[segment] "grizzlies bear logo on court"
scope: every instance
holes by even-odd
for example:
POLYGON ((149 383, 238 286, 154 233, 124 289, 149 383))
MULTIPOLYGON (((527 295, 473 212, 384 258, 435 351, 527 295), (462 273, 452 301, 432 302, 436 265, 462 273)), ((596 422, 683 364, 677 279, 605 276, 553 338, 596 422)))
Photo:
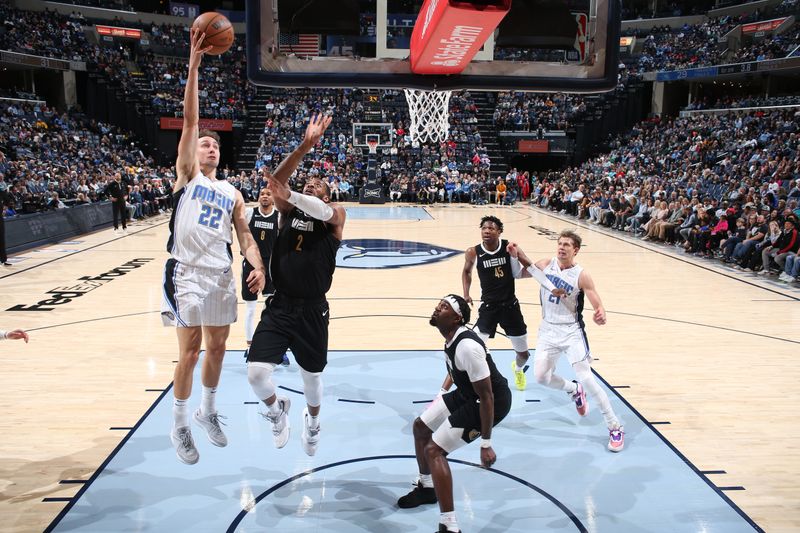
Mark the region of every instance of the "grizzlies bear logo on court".
POLYGON ((337 253, 336 265, 340 268, 351 268, 370 269, 393 268, 421 265, 440 261, 461 253, 461 251, 425 243, 380 239, 352 239, 343 240, 337 253))

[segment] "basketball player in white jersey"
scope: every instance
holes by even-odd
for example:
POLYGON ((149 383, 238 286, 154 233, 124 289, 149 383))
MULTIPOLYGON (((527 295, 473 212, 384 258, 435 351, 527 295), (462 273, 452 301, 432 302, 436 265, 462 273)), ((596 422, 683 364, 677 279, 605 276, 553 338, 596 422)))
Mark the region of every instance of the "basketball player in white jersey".
POLYGON ((192 413, 194 420, 205 429, 211 442, 220 447, 227 446, 227 439, 221 429, 215 403, 215 396, 230 326, 237 319, 237 295, 232 269, 232 224, 235 228, 241 250, 254 269, 247 280, 249 289, 256 293, 263 289, 265 282, 264 265, 245 218, 245 205, 241 195, 228 181, 216 179, 219 160, 219 139, 216 133, 199 129, 198 70, 202 57, 211 47, 203 47, 203 34, 192 29, 190 55, 184 101, 184 120, 176 164, 177 178, 174 189, 174 205, 167 248, 172 257, 167 261, 164 278, 163 324, 175 326, 179 344, 179 359, 174 376, 174 420, 171 437, 178 459, 187 464, 195 464, 199 459, 190 428, 188 402, 192 388, 193 371, 198 361, 201 341, 205 340, 206 350, 202 368, 203 393, 201 407, 192 413))
POLYGON ((613 452, 623 451, 624 443, 624 432, 605 392, 600 386, 591 371, 591 356, 583 318, 584 296, 588 298, 594 309, 593 320, 597 325, 606 324, 606 313, 591 276, 574 260, 581 247, 582 239, 574 232, 566 230, 559 234, 557 256, 551 259, 541 259, 534 264, 515 243, 509 243, 508 250, 510 255, 517 258, 528 274, 541 283, 540 296, 543 319, 539 327, 534 366, 534 375, 538 383, 569 393, 580 416, 586 416, 588 409, 585 390, 597 401, 609 430, 608 449, 613 452), (554 373, 557 361, 562 354, 566 355, 576 374, 577 381, 568 381, 554 373), (557 296, 551 292, 553 287, 565 290, 567 295, 557 296))

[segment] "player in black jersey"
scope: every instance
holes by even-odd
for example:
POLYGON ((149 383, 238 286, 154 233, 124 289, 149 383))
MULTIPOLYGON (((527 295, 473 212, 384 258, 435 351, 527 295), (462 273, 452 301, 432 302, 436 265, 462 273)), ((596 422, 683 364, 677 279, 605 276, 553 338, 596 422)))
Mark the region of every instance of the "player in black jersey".
POLYGON ((455 383, 456 389, 439 397, 414 421, 413 428, 419 476, 412 491, 398 500, 398 507, 411 508, 424 504, 439 502, 440 514, 439 532, 459 532, 454 510, 452 476, 446 457, 455 450, 481 437, 480 454, 481 464, 488 469, 496 462, 496 455, 491 445, 491 430, 510 412, 512 396, 507 381, 497 369, 482 339, 473 331, 464 326, 470 319, 470 310, 466 301, 457 295, 447 295, 439 302, 430 319, 430 324, 436 327, 445 339, 447 374, 442 389, 447 390, 455 383))
POLYGON ((515 278, 522 276, 522 268, 517 259, 511 257, 507 251, 508 241, 499 239, 503 231, 503 224, 496 216, 484 216, 480 223, 482 242, 466 250, 464 267, 462 273, 463 298, 471 305, 473 303, 470 293, 473 268, 476 264, 482 293, 475 329, 485 343, 495 335, 498 324, 502 327, 516 353, 516 359, 512 364, 517 390, 524 390, 526 386, 525 368, 529 357, 526 325, 515 292, 515 278))
POLYGON ((336 262, 336 253, 342 238, 346 215, 344 207, 330 202, 330 189, 325 181, 312 177, 305 184, 302 194, 290 191, 287 181, 308 151, 315 145, 331 122, 331 118, 319 115, 311 118, 303 141, 279 166, 269 180, 269 186, 280 215, 280 229, 270 260, 270 273, 276 292, 268 299, 249 351, 248 379, 254 391, 267 405, 269 411, 264 415, 272 424, 275 447, 282 448, 289 438, 289 398, 276 395, 271 376, 282 356, 289 347, 301 369, 307 406, 303 414, 302 442, 304 451, 310 456, 315 454, 319 440, 320 428, 318 419, 322 397, 321 374, 327 363, 329 309, 326 294, 331 285, 336 262))
MULTIPOLYGON (((274 205, 271 191, 266 187, 261 189, 258 196, 258 206, 254 208, 248 208, 245 214, 250 231, 258 247, 264 265, 269 265, 270 258, 274 244, 278 234, 278 212, 274 205)), ((248 348, 252 343, 254 331, 254 318, 258 301, 258 294, 251 291, 247 286, 246 280, 253 270, 252 265, 244 257, 242 267, 242 275, 241 294, 246 306, 246 311, 244 323, 245 327, 245 335, 248 348)), ((265 286, 262 292, 263 295, 273 294, 274 287, 268 272, 265 286)), ((282 364, 289 365, 288 358, 284 355, 282 364)), ((245 350, 245 360, 249 351, 245 350)))

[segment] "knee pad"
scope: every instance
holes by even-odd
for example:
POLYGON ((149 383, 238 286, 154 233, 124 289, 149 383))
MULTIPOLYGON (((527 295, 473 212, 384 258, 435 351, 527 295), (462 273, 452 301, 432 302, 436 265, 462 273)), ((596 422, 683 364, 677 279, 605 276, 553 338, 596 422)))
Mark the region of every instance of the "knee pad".
POLYGON ((529 348, 527 338, 527 334, 519 336, 510 336, 508 337, 511 342, 513 350, 516 352, 527 352, 529 348))
POLYGON ((260 400, 266 400, 275 394, 275 386, 272 381, 271 377, 276 365, 271 363, 255 362, 250 362, 248 365, 248 380, 254 392, 260 400))
POLYGON ((309 372, 301 368, 300 371, 304 386, 304 392, 307 404, 313 407, 317 407, 321 404, 323 389, 321 378, 321 372, 315 373, 309 372))

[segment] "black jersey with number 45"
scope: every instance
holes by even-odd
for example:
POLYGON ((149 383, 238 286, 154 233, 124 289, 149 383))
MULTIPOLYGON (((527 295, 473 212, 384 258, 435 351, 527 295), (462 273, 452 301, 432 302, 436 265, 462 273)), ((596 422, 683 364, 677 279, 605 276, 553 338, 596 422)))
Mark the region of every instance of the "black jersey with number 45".
POLYGON ((336 263, 336 256, 340 241, 331 234, 328 225, 307 215, 300 209, 294 208, 287 217, 280 229, 272 254, 270 265, 270 273, 277 292, 292 298, 313 299, 324 297, 331 285, 336 263))
POLYGON ((482 243, 475 246, 476 256, 476 264, 482 293, 481 300, 486 303, 502 303, 515 299, 515 284, 511 266, 511 258, 507 250, 508 240, 501 240, 499 248, 493 252, 485 250, 482 243))

